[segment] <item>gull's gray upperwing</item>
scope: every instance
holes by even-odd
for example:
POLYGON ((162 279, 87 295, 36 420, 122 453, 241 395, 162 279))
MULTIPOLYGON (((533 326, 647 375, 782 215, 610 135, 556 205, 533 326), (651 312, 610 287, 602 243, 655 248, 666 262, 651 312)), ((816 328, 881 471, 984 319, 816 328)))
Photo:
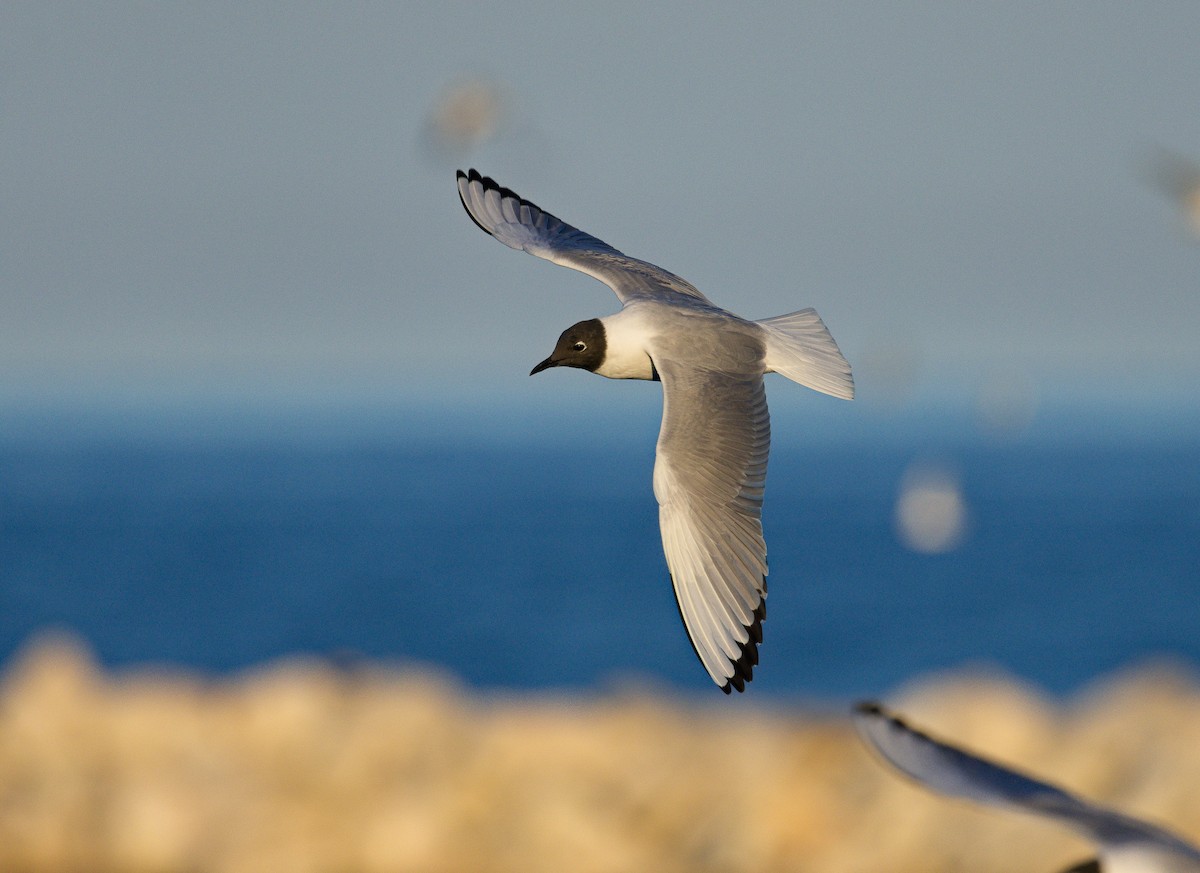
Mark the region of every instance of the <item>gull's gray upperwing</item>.
POLYGON ((660 506, 660 531, 679 610, 696 653, 714 681, 728 694, 731 686, 742 692, 758 660, 757 650, 766 609, 766 548, 762 533, 761 513, 770 437, 769 418, 762 375, 684 366, 667 357, 654 360, 662 382, 664 407, 653 478, 654 491, 660 506))
POLYGON ((876 703, 862 703, 856 707, 853 720, 862 737, 897 769, 938 793, 1055 819, 1097 844, 1101 851, 1101 868, 1108 873, 1126 871, 1200 871, 1200 851, 1162 828, 1090 803, 1052 785, 987 760, 922 733, 876 703))
POLYGON ((468 172, 458 171, 457 180, 461 200, 468 214, 480 228, 506 245, 592 276, 610 287, 622 303, 641 297, 668 298, 676 295, 707 303, 707 298, 685 280, 655 265, 628 256, 602 241, 564 222, 471 168, 468 172))

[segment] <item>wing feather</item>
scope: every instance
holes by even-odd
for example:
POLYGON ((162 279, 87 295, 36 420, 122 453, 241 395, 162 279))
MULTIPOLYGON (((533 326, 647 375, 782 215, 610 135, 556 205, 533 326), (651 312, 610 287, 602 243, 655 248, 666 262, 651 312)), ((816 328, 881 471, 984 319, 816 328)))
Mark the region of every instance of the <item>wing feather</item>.
POLYGON ((458 171, 457 182, 462 204, 473 221, 483 230, 508 246, 589 275, 608 285, 623 303, 636 298, 689 298, 696 302, 708 303, 707 298, 685 280, 655 265, 628 256, 606 243, 564 222, 491 179, 472 169, 466 172, 458 171))
POLYGON ((761 510, 770 432, 762 374, 709 371, 656 358, 655 364, 663 384, 664 411, 656 458, 653 487, 658 500, 664 549, 681 615, 695 651, 716 684, 728 692, 732 686, 741 692, 757 661, 766 594, 766 549, 761 527, 761 510))

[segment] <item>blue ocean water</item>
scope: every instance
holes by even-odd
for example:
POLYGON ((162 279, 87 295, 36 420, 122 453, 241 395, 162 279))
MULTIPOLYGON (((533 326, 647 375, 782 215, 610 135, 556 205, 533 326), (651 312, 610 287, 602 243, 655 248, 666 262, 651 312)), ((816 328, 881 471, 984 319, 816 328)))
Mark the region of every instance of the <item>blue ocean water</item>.
MULTIPOLYGON (((662 558, 650 478, 656 422, 648 413, 619 438, 575 441, 520 428, 490 435, 407 420, 364 429, 327 420, 317 436, 269 426, 239 431, 56 426, 18 429, 0 442, 0 662, 45 628, 66 628, 82 637, 108 666, 153 663, 222 674, 291 654, 436 664, 480 688, 592 688, 637 677, 687 692, 715 693, 684 637, 662 558)), ((1161 656, 1200 666, 1200 438, 1183 433, 1098 438, 1086 429, 1038 432, 1010 441, 981 439, 968 428, 928 425, 798 439, 777 424, 764 517, 771 564, 769 610, 753 692, 814 697, 876 696, 922 673, 968 665, 996 666, 1054 692, 1069 692, 1117 668, 1161 656), (956 550, 935 556, 908 551, 894 533, 893 510, 905 468, 924 457, 956 468, 969 511, 968 535, 956 550)))

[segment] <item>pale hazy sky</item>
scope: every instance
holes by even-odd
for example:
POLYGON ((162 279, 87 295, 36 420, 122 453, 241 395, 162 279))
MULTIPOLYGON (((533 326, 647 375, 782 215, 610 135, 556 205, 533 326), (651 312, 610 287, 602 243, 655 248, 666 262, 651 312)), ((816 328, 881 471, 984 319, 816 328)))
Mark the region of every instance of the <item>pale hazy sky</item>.
POLYGON ((1120 386, 1122 390, 1191 390, 1200 378, 1200 251, 1170 203, 1140 177, 1157 146, 1200 159, 1200 3, 745 4, 706 9, 675 1, 608 5, 516 2, 479 4, 7 3, 0 12, 0 235, 0 358, 6 394, 135 390, 238 394, 343 392, 392 397, 530 392, 527 373, 570 322, 615 310, 616 299, 595 281, 504 248, 470 223, 458 202, 452 170, 470 164, 620 249, 682 274, 721 305, 754 318, 816 305, 852 362, 865 397, 911 370, 923 391, 1010 374, 1038 385, 1120 386), (507 95, 507 124, 493 141, 459 154, 435 154, 422 133, 443 90, 468 76, 488 77, 507 95))

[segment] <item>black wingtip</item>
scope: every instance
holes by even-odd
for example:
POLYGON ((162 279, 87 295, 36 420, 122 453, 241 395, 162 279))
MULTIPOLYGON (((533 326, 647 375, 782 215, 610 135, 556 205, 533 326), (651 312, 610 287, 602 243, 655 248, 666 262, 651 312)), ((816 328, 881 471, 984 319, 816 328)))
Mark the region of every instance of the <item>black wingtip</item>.
POLYGON ((734 675, 730 680, 740 692, 744 690, 744 684, 753 680, 753 668, 759 664, 758 646, 763 640, 762 624, 766 617, 766 581, 764 577, 763 598, 754 612, 751 624, 747 626, 748 636, 747 641, 739 645, 739 657, 733 661, 734 675))
POLYGON ((1103 873, 1103 868, 1098 857, 1081 862, 1062 871, 1062 873, 1103 873))
POLYGON ((466 179, 469 183, 475 181, 485 181, 475 169, 471 168, 466 174, 461 169, 456 171, 456 181, 460 196, 460 200, 464 209, 474 224, 491 237, 495 235, 478 220, 467 205, 461 186, 461 180, 466 179))
POLYGON ((459 186, 460 199, 465 209, 472 220, 480 229, 492 236, 495 235, 478 221, 467 206, 462 194, 461 180, 466 179, 468 183, 479 182, 486 191, 495 191, 504 199, 510 198, 515 200, 521 205, 526 206, 544 215, 548 219, 561 221, 557 218, 521 196, 511 189, 500 185, 492 178, 481 174, 473 168, 469 168, 465 173, 461 169, 456 171, 456 182, 459 186))
MULTIPOLYGON (((764 576, 762 599, 753 614, 753 619, 750 625, 746 627, 749 635, 747 641, 739 645, 739 656, 731 661, 735 673, 723 683, 717 686, 728 696, 733 689, 743 694, 746 684, 753 679, 753 669, 759 662, 757 646, 762 642, 762 624, 766 617, 766 580, 764 576)), ((688 640, 697 658, 703 666, 704 662, 700 654, 683 615, 681 606, 676 596, 676 606, 688 640)))
POLYGON ((906 732, 927 740, 931 739, 927 734, 913 727, 903 718, 895 714, 876 701, 870 700, 858 702, 853 708, 853 714, 883 719, 887 724, 906 732))
POLYGON ((492 177, 483 175, 473 168, 469 168, 465 174, 462 170, 457 170, 457 179, 465 178, 470 182, 479 182, 485 190, 493 190, 497 192, 504 198, 512 198, 525 205, 541 209, 534 204, 524 198, 511 189, 497 183, 492 177))

